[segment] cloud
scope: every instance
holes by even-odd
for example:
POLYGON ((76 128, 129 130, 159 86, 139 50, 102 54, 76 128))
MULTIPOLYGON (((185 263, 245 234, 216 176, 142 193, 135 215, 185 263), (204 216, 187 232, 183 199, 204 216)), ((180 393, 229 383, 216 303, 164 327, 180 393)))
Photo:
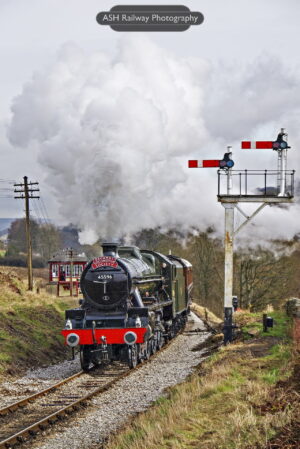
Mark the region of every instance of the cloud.
MULTIPOLYGON (((121 40, 116 54, 100 53, 89 55, 73 44, 64 45, 53 64, 45 70, 35 74, 15 99, 12 108, 12 119, 8 130, 9 142, 25 148, 35 144, 39 149, 39 162, 47 174, 48 185, 57 199, 61 216, 81 227, 81 242, 92 242, 99 238, 115 238, 146 228, 159 226, 186 229, 193 226, 204 228, 213 223, 220 231, 223 227, 222 208, 216 202, 216 170, 187 170, 188 158, 218 158, 223 155, 227 143, 239 144, 239 139, 252 134, 253 138, 263 132, 271 139, 285 118, 292 121, 296 139, 300 144, 300 134, 295 124, 299 118, 299 88, 294 74, 289 72, 275 59, 265 59, 251 65, 238 68, 235 72, 230 64, 212 65, 198 58, 178 58, 160 48, 149 39, 134 36, 121 40), (281 106, 285 100, 288 104, 288 111, 281 106)), ((297 225, 284 228, 286 237, 296 231, 297 225)), ((239 154, 239 162, 248 164, 249 154, 239 154)), ((290 211, 282 211, 281 224, 285 221, 290 211)), ((281 233, 282 225, 276 224, 275 233, 281 233)), ((295 208, 293 215, 299 217, 299 209, 295 208)), ((263 160, 269 161, 272 155, 268 154, 263 160)))

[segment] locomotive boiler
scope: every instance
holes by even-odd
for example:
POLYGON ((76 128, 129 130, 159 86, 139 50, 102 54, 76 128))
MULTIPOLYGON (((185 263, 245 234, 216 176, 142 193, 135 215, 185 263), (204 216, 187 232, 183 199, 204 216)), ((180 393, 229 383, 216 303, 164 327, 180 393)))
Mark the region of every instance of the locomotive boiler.
POLYGON ((146 250, 140 250, 136 247, 123 246, 113 243, 103 243, 103 256, 95 258, 87 264, 81 276, 80 284, 83 298, 80 302, 80 307, 66 311, 66 325, 62 333, 68 346, 73 347, 79 346, 81 365, 84 370, 88 370, 91 364, 96 365, 116 360, 125 361, 131 368, 148 358, 167 341, 175 336, 185 324, 191 299, 192 283, 192 266, 187 260, 171 255, 164 255, 154 251, 146 250))

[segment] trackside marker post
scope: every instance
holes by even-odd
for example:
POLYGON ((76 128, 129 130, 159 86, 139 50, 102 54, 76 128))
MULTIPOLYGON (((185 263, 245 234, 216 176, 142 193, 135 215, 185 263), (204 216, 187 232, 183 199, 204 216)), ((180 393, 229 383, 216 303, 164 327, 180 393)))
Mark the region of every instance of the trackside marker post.
MULTIPOLYGON (((284 139, 287 135, 282 127, 276 141, 242 141, 241 148, 245 150, 255 150, 272 149, 278 153, 278 162, 277 171, 269 170, 232 170, 234 163, 231 159, 231 147, 227 147, 227 153, 224 154, 223 160, 189 160, 188 165, 189 168, 200 168, 219 167, 218 174, 218 201, 221 202, 225 210, 225 225, 224 248, 225 252, 224 273, 224 325, 223 329, 224 337, 224 344, 230 343, 233 338, 233 299, 233 258, 234 238, 237 233, 267 205, 271 205, 277 203, 292 203, 294 194, 294 170, 288 172, 286 169, 287 165, 287 149, 290 148, 284 139), (250 174, 263 176, 265 184, 263 189, 256 188, 255 194, 248 191, 248 178, 250 174), (259 207, 249 216, 239 207, 239 202, 252 203, 261 203, 259 207), (235 208, 242 214, 245 220, 235 231, 234 226, 234 214, 235 208), (275 172, 277 175, 277 189, 267 188, 267 176, 271 176, 275 172), (226 176, 226 193, 221 193, 220 180, 222 174, 226 176), (232 181, 234 177, 238 179, 239 189, 238 194, 234 188, 232 181), (291 180, 289 188, 287 186, 287 176, 291 176, 291 180), (244 190, 241 189, 244 181, 244 190)), ((237 305, 237 297, 235 302, 237 305)))

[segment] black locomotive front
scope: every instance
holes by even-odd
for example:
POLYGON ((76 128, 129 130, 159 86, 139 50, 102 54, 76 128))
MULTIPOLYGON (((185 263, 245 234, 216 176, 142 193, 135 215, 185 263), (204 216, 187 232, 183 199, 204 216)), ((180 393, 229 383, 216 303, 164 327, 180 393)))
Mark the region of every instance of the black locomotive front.
POLYGON ((126 311, 130 306, 143 307, 136 286, 142 284, 152 291, 158 288, 158 284, 162 281, 162 276, 155 276, 155 268, 150 266, 142 257, 140 253, 132 248, 126 252, 126 248, 120 249, 121 254, 118 253, 118 247, 114 244, 109 244, 103 243, 103 256, 95 259, 88 264, 82 274, 80 285, 86 303, 98 310, 113 310, 118 311, 122 310, 126 311))
POLYGON ((87 369, 91 362, 95 365, 114 360, 128 361, 130 367, 135 366, 138 362, 148 357, 163 345, 168 338, 172 338, 184 324, 186 320, 190 291, 185 264, 181 259, 176 259, 172 256, 166 256, 150 251, 141 251, 135 247, 120 247, 116 244, 103 243, 103 255, 94 259, 87 265, 82 274, 80 284, 84 299, 80 300, 81 308, 66 310, 66 326, 62 332, 68 345, 72 347, 79 346, 80 350, 81 362, 83 369, 87 369))
POLYGON ((92 268, 92 262, 87 265, 81 277, 81 290, 86 301, 97 309, 101 309, 106 310, 119 308, 120 309, 125 309, 127 301, 131 291, 131 286, 132 282, 124 268, 118 263, 118 268, 114 268, 103 266, 92 268))

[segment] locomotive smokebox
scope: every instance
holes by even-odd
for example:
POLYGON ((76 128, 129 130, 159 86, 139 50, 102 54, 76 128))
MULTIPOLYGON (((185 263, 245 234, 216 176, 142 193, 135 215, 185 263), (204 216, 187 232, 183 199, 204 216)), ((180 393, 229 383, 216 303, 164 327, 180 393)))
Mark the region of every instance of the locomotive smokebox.
POLYGON ((102 243, 103 252, 103 256, 93 259, 85 268, 81 276, 80 286, 85 300, 94 307, 99 308, 104 310, 108 309, 125 310, 127 307, 127 299, 129 298, 131 287, 131 281, 128 276, 126 268, 119 258, 118 249, 118 243, 113 242, 102 243))
POLYGON ((102 243, 103 255, 104 256, 111 256, 117 258, 119 257, 118 250, 119 243, 114 242, 110 243, 106 242, 108 243, 102 243))

